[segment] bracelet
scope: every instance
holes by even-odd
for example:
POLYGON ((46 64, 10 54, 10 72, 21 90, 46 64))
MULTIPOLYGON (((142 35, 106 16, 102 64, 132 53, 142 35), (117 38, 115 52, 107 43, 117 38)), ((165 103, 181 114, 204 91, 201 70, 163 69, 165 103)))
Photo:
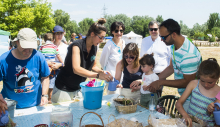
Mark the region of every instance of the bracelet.
POLYGON ((48 95, 41 95, 41 97, 47 97, 48 99, 48 95))
POLYGON ((98 72, 96 78, 99 78, 99 74, 98 72))

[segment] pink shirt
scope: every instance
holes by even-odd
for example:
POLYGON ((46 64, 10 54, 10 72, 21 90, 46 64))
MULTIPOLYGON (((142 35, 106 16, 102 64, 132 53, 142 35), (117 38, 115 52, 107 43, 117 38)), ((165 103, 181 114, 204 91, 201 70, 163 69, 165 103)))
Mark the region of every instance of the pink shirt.
POLYGON ((220 91, 216 96, 217 99, 220 100, 220 91))

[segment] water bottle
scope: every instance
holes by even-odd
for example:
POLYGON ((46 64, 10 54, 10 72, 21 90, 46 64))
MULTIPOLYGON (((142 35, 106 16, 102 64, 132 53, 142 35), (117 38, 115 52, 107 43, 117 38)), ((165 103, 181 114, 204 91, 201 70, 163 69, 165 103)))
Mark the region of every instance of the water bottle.
POLYGON ((149 104, 149 109, 151 114, 153 114, 155 110, 155 103, 154 94, 151 94, 151 98, 149 104))

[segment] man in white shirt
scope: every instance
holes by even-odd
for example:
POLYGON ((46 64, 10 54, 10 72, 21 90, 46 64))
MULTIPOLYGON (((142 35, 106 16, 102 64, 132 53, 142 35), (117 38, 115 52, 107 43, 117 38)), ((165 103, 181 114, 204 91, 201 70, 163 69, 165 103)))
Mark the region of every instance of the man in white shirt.
MULTIPOLYGON (((160 73, 169 65, 171 53, 170 52, 170 46, 168 46, 163 42, 159 36, 159 23, 155 21, 151 21, 148 25, 150 36, 146 37, 142 40, 141 51, 140 56, 141 54, 141 58, 144 54, 152 54, 153 52, 155 61, 154 73, 158 74, 160 73)), ((159 97, 161 96, 162 90, 159 90, 159 97)))

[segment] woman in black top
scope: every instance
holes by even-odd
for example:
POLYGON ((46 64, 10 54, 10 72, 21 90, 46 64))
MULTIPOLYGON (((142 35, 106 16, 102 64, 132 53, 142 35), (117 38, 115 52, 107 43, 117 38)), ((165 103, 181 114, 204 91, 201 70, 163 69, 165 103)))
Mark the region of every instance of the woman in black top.
POLYGON ((88 78, 98 78, 104 80, 108 82, 113 79, 110 73, 104 74, 107 73, 103 71, 96 66, 96 61, 97 45, 102 42, 106 34, 106 28, 103 24, 107 21, 103 18, 96 23, 92 24, 87 34, 86 38, 74 41, 68 48, 68 52, 65 61, 65 65, 61 70, 56 79, 55 85, 52 97, 52 102, 61 102, 68 101, 72 100, 75 96, 81 96, 80 88, 79 84, 85 81, 87 77, 88 78))
POLYGON ((121 94, 128 98, 133 98, 133 99, 138 101, 140 98, 140 86, 143 72, 142 71, 139 62, 139 50, 137 44, 133 43, 130 43, 126 45, 123 51, 123 57, 121 61, 119 61, 116 67, 116 71, 115 78, 116 79, 120 81, 122 72, 124 73, 122 84, 118 84, 117 86, 118 88, 122 88, 121 90, 121 94))

